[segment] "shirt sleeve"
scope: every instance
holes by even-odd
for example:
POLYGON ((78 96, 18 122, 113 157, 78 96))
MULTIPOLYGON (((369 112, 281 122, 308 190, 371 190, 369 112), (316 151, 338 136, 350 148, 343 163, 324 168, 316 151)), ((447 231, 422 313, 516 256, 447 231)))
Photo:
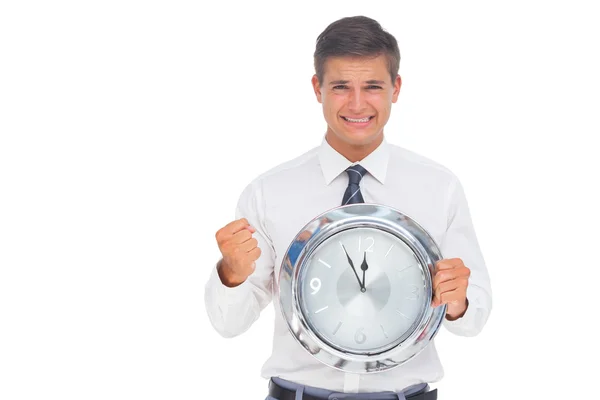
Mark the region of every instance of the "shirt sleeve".
POLYGON ((464 190, 459 180, 454 177, 454 181, 450 186, 448 208, 448 224, 444 240, 441 246, 441 251, 444 258, 460 258, 471 271, 467 292, 468 308, 462 317, 452 321, 444 318, 443 324, 450 332, 462 336, 474 336, 480 333, 487 321, 492 307, 492 291, 488 271, 476 235, 464 190))
POLYGON ((218 272, 219 263, 223 260, 218 260, 214 265, 205 288, 205 305, 208 316, 215 330, 221 335, 228 338, 236 336, 248 330, 259 317, 261 312, 272 300, 272 294, 275 254, 271 240, 267 232, 264 221, 264 201, 260 190, 261 186, 259 181, 255 181, 246 187, 239 198, 235 214, 235 219, 245 218, 256 230, 252 236, 257 239, 261 254, 257 261, 255 270, 244 282, 237 286, 231 287, 224 285, 220 279, 218 272))

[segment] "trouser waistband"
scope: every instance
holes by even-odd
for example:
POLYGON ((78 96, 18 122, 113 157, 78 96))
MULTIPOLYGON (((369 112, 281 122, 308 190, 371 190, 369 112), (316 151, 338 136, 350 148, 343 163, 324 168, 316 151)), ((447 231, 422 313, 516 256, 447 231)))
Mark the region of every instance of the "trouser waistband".
POLYGON ((425 383, 412 386, 400 392, 384 391, 385 392, 355 393, 339 392, 296 383, 277 377, 272 377, 269 383, 269 395, 278 400, 368 400, 437 400, 437 389, 430 391, 429 385, 425 383))

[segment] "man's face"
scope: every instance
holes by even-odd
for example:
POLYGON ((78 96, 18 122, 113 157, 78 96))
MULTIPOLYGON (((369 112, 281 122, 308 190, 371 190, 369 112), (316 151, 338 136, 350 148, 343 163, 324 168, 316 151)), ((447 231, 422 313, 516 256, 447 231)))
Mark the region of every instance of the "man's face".
POLYGON ((315 75, 312 80, 313 85, 318 101, 323 104, 324 117, 328 125, 327 135, 328 141, 344 146, 364 146, 375 142, 379 143, 382 138, 383 128, 389 120, 392 104, 396 102, 400 91, 401 81, 399 76, 392 82, 388 69, 386 57, 382 55, 375 58, 359 58, 349 57, 331 58, 326 61, 323 82, 319 82, 315 75))

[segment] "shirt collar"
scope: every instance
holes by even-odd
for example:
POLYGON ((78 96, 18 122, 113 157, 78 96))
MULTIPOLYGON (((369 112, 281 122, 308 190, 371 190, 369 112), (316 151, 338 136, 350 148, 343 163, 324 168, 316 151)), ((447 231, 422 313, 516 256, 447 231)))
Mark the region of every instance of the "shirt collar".
POLYGON ((325 137, 324 137, 318 153, 320 164, 326 184, 328 185, 339 175, 352 165, 359 164, 363 167, 377 180, 383 184, 385 181, 389 157, 389 145, 384 138, 381 144, 372 152, 363 159, 355 163, 351 162, 330 146, 325 137))

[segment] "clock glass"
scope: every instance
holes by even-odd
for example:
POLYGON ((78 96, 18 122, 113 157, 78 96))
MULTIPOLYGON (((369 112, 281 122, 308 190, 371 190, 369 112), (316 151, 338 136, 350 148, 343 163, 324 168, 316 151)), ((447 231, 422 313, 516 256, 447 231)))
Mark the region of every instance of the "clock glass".
POLYGON ((376 354, 390 349, 403 341, 414 331, 430 303, 426 282, 427 278, 415 254, 401 238, 384 230, 373 227, 354 227, 334 234, 323 241, 308 257, 299 277, 298 296, 301 311, 306 322, 320 339, 338 350, 355 354, 376 354))

